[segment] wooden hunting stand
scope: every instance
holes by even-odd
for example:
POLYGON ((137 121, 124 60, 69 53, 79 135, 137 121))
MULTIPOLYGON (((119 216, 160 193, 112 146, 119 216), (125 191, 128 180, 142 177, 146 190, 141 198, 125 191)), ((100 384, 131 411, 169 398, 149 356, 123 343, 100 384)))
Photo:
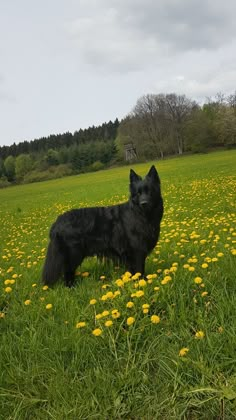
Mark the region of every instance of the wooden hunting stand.
POLYGON ((129 143, 124 145, 125 153, 125 160, 128 161, 132 161, 137 159, 137 154, 135 146, 134 147, 133 143, 129 143))

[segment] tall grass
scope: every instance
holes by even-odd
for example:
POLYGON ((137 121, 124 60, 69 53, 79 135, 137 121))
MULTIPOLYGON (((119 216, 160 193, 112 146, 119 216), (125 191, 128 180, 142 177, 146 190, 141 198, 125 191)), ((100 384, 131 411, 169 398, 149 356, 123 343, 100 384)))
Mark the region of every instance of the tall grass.
MULTIPOLYGON (((128 167, 114 169, 36 184, 14 187, 0 191, 1 254, 0 267, 1 294, 0 301, 0 418, 7 419, 180 419, 234 419, 236 410, 236 333, 235 230, 236 152, 232 151, 155 162, 161 177, 165 208, 160 241, 146 263, 147 278, 144 282, 138 275, 133 277, 108 263, 104 263, 93 258, 87 259, 78 270, 78 283, 72 291, 59 284, 53 289, 44 290, 39 280, 46 247, 49 227, 57 215, 72 207, 109 204, 124 201, 128 195, 128 167)), ((132 166, 139 173, 144 175, 150 167, 150 163, 132 166)))

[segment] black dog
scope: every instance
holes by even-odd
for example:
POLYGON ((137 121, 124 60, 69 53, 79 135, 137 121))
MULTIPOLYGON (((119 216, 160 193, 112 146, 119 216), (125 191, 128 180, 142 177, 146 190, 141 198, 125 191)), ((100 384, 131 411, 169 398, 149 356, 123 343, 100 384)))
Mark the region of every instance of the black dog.
POLYGON ((56 221, 52 226, 50 232, 50 240, 43 272, 43 280, 45 284, 51 285, 55 283, 63 273, 66 286, 70 287, 74 284, 75 270, 82 262, 85 257, 92 256, 107 257, 124 265, 126 269, 132 273, 139 272, 144 275, 146 257, 152 251, 156 244, 160 233, 160 224, 163 213, 163 203, 160 186, 160 180, 156 169, 153 165, 144 179, 139 176, 131 168, 130 173, 130 198, 128 202, 121 204, 105 207, 97 207, 76 209, 68 211, 58 217, 56 221))

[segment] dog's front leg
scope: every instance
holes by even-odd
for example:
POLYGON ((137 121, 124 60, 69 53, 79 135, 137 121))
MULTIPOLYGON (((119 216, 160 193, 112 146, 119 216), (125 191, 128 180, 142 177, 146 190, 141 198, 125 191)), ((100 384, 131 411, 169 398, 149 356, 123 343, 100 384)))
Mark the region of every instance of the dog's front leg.
POLYGON ((141 252, 139 252, 135 251, 133 256, 130 260, 128 269, 132 274, 141 273, 141 275, 144 275, 145 269, 145 263, 146 255, 145 255, 141 252))

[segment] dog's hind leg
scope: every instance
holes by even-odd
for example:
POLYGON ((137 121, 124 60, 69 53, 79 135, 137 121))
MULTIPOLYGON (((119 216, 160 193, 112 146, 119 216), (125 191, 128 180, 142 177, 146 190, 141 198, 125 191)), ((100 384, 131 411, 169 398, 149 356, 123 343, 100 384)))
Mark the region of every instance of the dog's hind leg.
POLYGON ((66 286, 69 287, 73 287, 75 282, 75 273, 76 269, 82 262, 84 258, 84 257, 77 252, 71 249, 70 249, 66 258, 64 266, 64 281, 66 286))

